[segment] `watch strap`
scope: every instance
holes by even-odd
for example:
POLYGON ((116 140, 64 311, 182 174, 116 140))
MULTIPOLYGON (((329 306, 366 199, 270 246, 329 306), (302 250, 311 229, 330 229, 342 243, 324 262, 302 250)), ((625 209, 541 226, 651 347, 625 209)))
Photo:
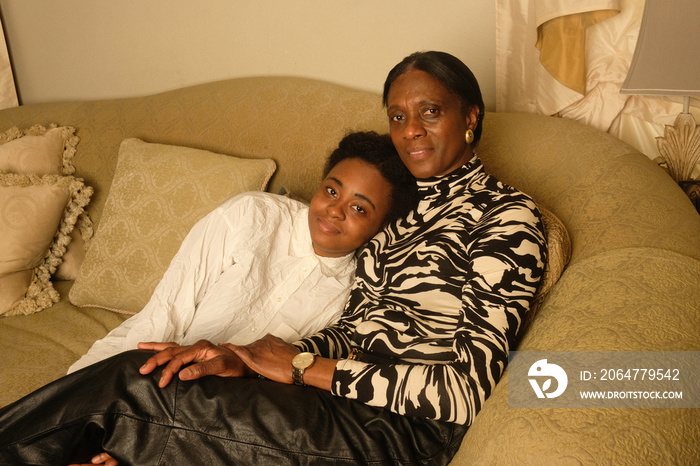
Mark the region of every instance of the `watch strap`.
POLYGON ((304 369, 300 369, 293 367, 292 370, 292 374, 293 384, 303 386, 304 384, 303 379, 304 369))

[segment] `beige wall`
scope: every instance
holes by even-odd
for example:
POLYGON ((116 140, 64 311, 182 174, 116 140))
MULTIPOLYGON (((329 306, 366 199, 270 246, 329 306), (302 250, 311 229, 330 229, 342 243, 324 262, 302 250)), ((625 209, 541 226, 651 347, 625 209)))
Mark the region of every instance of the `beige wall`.
POLYGON ((289 75, 315 78, 378 92, 389 69, 403 57, 415 50, 438 49, 455 54, 470 66, 481 83, 487 107, 495 107, 495 3, 482 0, 97 0, 0 0, 0 6, 22 104, 52 101, 123 97, 148 94, 209 81, 234 77, 264 75, 289 75))

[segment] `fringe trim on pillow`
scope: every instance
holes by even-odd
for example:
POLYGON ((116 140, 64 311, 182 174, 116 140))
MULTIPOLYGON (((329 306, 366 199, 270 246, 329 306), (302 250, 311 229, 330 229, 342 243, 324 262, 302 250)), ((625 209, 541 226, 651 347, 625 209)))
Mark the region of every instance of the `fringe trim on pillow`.
MULTIPOLYGON (((63 261, 63 257, 71 240, 70 235, 78 222, 79 218, 85 213, 84 209, 88 204, 94 192, 93 187, 85 186, 82 179, 77 178, 73 178, 69 186, 73 198, 64 211, 64 217, 60 225, 51 247, 45 257, 45 261, 44 265, 48 266, 48 270, 51 275, 55 274, 56 269, 63 261)), ((90 231, 93 224, 88 220, 90 223, 90 231)), ((71 178, 63 178, 64 181, 71 178)), ((61 185, 62 181, 56 184, 61 185)))
POLYGON ((83 246, 86 253, 89 248, 91 243, 94 235, 94 225, 86 209, 80 215, 76 224, 76 228, 77 227, 83 241, 83 246))
POLYGON ((0 134, 0 144, 3 144, 18 138, 24 137, 24 133, 16 127, 13 127, 0 134))

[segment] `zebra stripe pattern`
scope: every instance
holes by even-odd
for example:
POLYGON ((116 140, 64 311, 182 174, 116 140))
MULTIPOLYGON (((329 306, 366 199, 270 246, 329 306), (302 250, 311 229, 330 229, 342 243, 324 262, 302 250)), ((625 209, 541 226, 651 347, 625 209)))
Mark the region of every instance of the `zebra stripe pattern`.
POLYGON ((393 223, 367 244, 359 254, 356 276, 343 316, 338 324, 299 342, 298 346, 326 357, 339 359, 333 379, 333 393, 402 414, 469 425, 500 377, 507 363, 507 356, 542 276, 546 258, 546 242, 539 212, 530 198, 485 173, 480 159, 475 156, 469 163, 447 176, 418 182, 422 198, 416 209, 406 218, 393 223), (376 358, 374 362, 347 359, 353 346, 376 358))

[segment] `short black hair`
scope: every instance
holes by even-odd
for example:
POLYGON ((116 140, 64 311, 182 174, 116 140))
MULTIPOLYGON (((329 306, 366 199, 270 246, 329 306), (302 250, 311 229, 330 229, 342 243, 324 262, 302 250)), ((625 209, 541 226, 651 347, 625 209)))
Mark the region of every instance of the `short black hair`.
POLYGON ((385 225, 407 215, 418 204, 418 194, 416 180, 401 160, 388 134, 379 134, 373 131, 353 132, 348 134, 339 142, 338 146, 328 157, 323 174, 325 178, 334 166, 343 160, 357 158, 377 168, 380 173, 392 186, 390 208, 384 221, 385 225))
POLYGON ((387 106, 388 93, 394 81, 405 72, 412 70, 419 70, 429 74, 442 83, 447 90, 458 97, 462 111, 465 116, 473 106, 477 106, 479 112, 477 125, 474 131, 474 146, 480 139, 482 131, 482 121, 484 116, 485 108, 478 81, 468 66, 456 57, 446 52, 434 51, 416 52, 406 57, 390 71, 384 83, 383 98, 383 105, 387 106))

